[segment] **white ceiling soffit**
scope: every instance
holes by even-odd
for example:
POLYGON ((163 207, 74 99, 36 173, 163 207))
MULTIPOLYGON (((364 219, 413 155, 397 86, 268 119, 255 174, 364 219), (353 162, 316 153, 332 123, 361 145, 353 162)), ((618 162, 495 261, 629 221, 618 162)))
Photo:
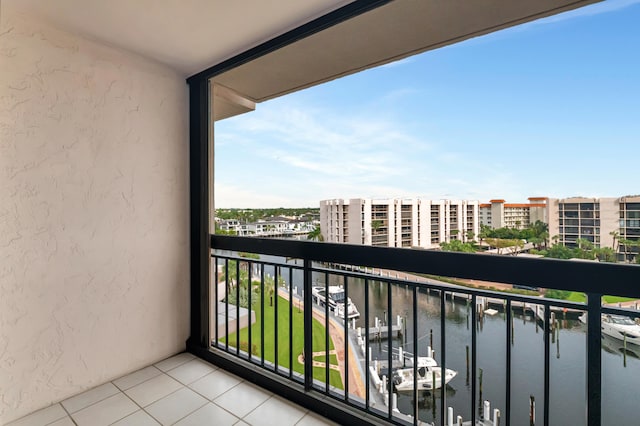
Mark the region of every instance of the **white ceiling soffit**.
POLYGON ((353 0, 2 0, 2 8, 8 7, 34 15, 60 29, 124 49, 166 64, 188 76, 203 70, 351 2, 353 0))
POLYGON ((593 3, 600 0, 427 0, 396 0, 385 5, 216 76, 214 80, 258 102, 269 99, 345 75, 425 51, 505 28, 593 3))

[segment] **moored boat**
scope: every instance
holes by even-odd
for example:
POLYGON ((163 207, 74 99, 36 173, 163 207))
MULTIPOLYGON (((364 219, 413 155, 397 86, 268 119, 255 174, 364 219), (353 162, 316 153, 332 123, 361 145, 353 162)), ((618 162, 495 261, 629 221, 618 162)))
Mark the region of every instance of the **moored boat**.
MULTIPOLYGON (((602 334, 621 340, 625 340, 629 343, 637 345, 640 345, 640 326, 634 320, 629 317, 620 315, 602 314, 601 317, 601 328, 602 334)), ((586 324, 587 320, 587 314, 585 313, 579 317, 580 321, 586 324)))
POLYGON ((343 287, 339 286, 328 286, 328 298, 327 295, 327 289, 323 286, 314 286, 312 289, 312 295, 314 303, 320 304, 321 306, 325 306, 325 303, 328 303, 330 311, 340 318, 355 319, 359 318, 360 314, 356 307, 352 302, 351 298, 347 298, 343 287))
POLYGON ((446 369, 443 376, 442 368, 438 366, 436 360, 430 357, 418 357, 417 364, 417 375, 414 381, 414 373, 413 360, 411 359, 407 362, 412 367, 398 369, 394 372, 393 381, 396 391, 401 392, 414 391, 414 382, 417 382, 418 390, 428 390, 438 389, 447 384, 457 375, 457 371, 446 369))

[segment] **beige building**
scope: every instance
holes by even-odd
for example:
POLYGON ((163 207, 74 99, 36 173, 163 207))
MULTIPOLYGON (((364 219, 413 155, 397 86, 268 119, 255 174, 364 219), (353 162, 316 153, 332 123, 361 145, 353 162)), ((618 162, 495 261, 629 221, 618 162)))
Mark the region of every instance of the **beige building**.
POLYGON ((461 200, 431 200, 416 198, 418 199, 387 199, 383 200, 365 199, 342 199, 324 200, 320 202, 320 214, 321 230, 325 241, 378 246, 403 247, 438 248, 440 243, 456 239, 466 240, 470 231, 475 236, 479 231, 478 201, 461 200))
POLYGON ((620 231, 620 198, 595 198, 573 197, 562 199, 549 199, 550 210, 549 233, 551 237, 558 236, 558 242, 569 247, 576 247, 578 238, 592 242, 595 247, 614 247, 614 240, 613 233, 620 231))
POLYGON ((479 205, 480 223, 495 228, 501 228, 505 227, 512 228, 523 229, 534 223, 538 220, 547 223, 549 219, 548 197, 529 197, 529 203, 507 203, 502 199, 495 199, 490 201, 490 203, 484 203, 479 205))
POLYGON ((636 256, 640 255, 640 246, 635 245, 625 244, 625 241, 640 241, 640 195, 634 196, 627 196, 619 198, 619 216, 620 220, 619 225, 619 240, 613 244, 618 246, 619 260, 635 261, 636 256))
POLYGON ((640 195, 615 198, 585 198, 579 197, 550 200, 553 220, 549 224, 549 230, 551 237, 558 235, 558 241, 570 247, 577 247, 577 239, 581 238, 593 243, 595 247, 611 247, 617 251, 619 260, 634 261, 640 251, 640 247, 627 242, 640 240, 640 195))

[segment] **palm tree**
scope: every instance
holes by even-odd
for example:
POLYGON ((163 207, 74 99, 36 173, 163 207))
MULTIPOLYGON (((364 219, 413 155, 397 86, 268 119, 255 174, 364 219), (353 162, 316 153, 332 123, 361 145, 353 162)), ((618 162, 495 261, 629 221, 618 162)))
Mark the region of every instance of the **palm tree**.
POLYGON ((619 247, 619 237, 620 235, 618 231, 614 230, 609 233, 613 238, 612 249, 615 251, 613 252, 617 252, 619 247))
POLYGON ((582 238, 577 238, 576 240, 577 246, 578 244, 577 253, 578 257, 582 259, 594 259, 595 257, 594 248, 594 244, 590 241, 586 239, 582 238))
POLYGON ((540 233, 538 237, 542 240, 542 243, 544 247, 544 249, 546 249, 548 245, 549 236, 549 232, 548 231, 544 231, 540 233))
POLYGON ((307 234, 307 239, 309 240, 321 242, 324 241, 320 226, 316 226, 312 231, 307 234))
POLYGON ((487 225, 481 224, 480 227, 480 231, 478 235, 478 237, 480 241, 480 244, 481 246, 484 241, 486 237, 487 238, 490 232, 491 228, 487 225))

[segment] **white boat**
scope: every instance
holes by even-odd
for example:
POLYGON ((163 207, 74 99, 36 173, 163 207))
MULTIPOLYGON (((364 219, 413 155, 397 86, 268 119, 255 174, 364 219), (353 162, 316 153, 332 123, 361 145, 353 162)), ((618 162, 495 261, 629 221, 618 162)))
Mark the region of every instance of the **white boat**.
MULTIPOLYGON (((630 317, 618 315, 602 314, 601 319, 601 328, 602 334, 621 340, 625 340, 629 343, 637 345, 640 345, 640 326, 632 319, 630 317)), ((580 321, 586 324, 587 320, 587 314, 585 313, 579 317, 580 321)))
MULTIPOLYGON (((446 369, 443 379, 442 369, 437 364, 436 360, 430 357, 418 357, 417 368, 417 382, 418 390, 427 390, 438 389, 447 384, 457 375, 457 371, 446 369), (435 388, 434 385, 434 374, 435 376, 435 388)), ((396 391, 401 392, 414 391, 414 374, 413 359, 411 358, 406 362, 412 367, 399 369, 394 372, 393 381, 396 391)))
MULTIPOLYGON (((350 320, 359 318, 360 314, 350 298, 345 298, 345 292, 343 287, 339 286, 328 286, 328 303, 330 311, 340 318, 345 318, 345 305, 347 314, 346 318, 350 320)), ((312 289, 312 293, 313 301, 321 306, 325 306, 327 302, 326 291, 327 289, 323 286, 314 286, 312 289)))

